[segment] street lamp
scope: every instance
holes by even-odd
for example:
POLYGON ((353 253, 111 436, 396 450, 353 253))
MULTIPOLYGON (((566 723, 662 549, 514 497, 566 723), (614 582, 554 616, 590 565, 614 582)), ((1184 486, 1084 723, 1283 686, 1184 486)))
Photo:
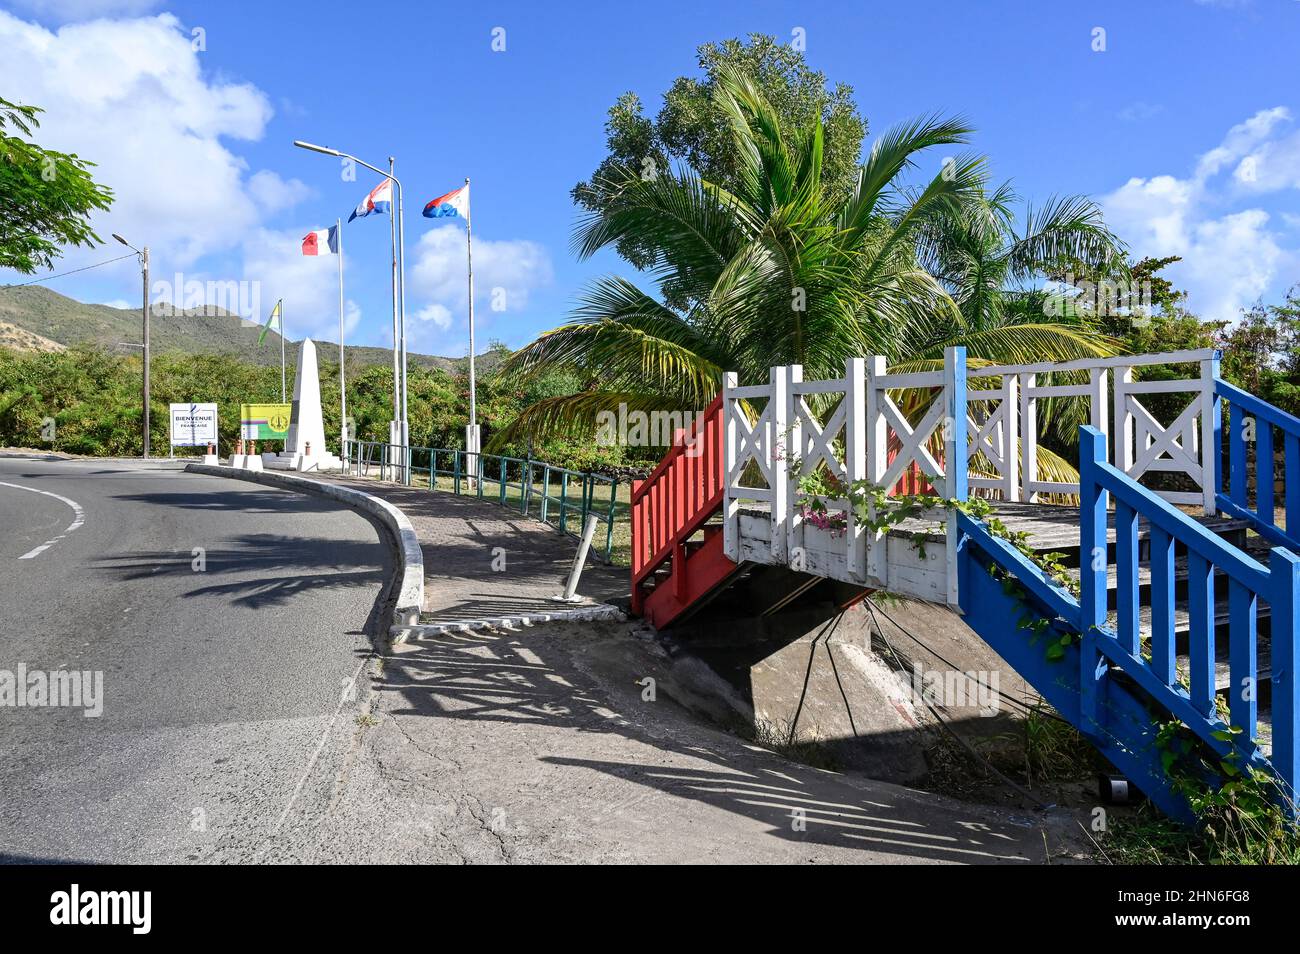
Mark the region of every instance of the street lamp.
POLYGON ((135 251, 141 264, 143 293, 142 302, 143 372, 142 393, 143 415, 143 458, 148 459, 150 454, 150 337, 149 276, 149 248, 137 249, 118 233, 112 233, 112 237, 125 246, 135 251))
POLYGON ((393 173, 394 159, 389 156, 389 168, 386 172, 350 154, 332 148, 294 139, 294 146, 310 151, 350 160, 390 180, 396 187, 397 212, 395 217, 390 216, 391 228, 394 233, 393 277, 394 281, 394 416, 398 425, 397 444, 404 447, 409 443, 408 427, 406 330, 404 296, 404 192, 401 182, 393 173))

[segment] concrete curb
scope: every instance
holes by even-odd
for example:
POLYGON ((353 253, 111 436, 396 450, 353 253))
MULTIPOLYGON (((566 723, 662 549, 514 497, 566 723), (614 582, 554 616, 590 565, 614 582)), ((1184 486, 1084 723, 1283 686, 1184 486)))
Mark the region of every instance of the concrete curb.
POLYGON ((402 642, 411 637, 433 636, 498 629, 510 630, 551 622, 620 621, 628 619, 618 607, 608 604, 597 604, 592 606, 580 607, 502 617, 455 620, 431 623, 393 626, 394 642, 402 642))
POLYGON ((247 471, 223 466, 192 463, 185 467, 186 472, 243 480, 285 489, 314 494, 338 501, 376 517, 389 531, 394 540, 399 566, 399 585, 390 633, 395 641, 402 641, 397 635, 398 629, 407 629, 417 625, 424 595, 424 570, 422 552, 412 524, 401 510, 387 501, 352 488, 275 471, 247 471))

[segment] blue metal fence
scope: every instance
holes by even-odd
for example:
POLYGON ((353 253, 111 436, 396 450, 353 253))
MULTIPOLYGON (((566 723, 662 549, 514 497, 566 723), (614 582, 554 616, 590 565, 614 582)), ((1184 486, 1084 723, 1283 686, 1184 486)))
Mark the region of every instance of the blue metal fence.
POLYGON ((500 505, 537 517, 560 532, 577 537, 590 514, 604 524, 602 548, 597 538, 596 550, 608 563, 612 557, 617 509, 618 480, 603 475, 564 468, 534 459, 468 452, 460 449, 413 446, 407 448, 381 442, 347 440, 344 456, 350 473, 436 491, 440 477, 450 483, 450 493, 494 500, 500 505))

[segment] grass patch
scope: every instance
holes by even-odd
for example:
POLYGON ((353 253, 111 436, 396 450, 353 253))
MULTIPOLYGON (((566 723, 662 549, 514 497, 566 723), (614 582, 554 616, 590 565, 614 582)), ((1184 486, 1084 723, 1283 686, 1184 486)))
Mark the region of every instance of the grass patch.
POLYGON ((819 739, 800 738, 795 736, 789 723, 779 724, 768 721, 758 721, 747 734, 754 743, 777 753, 787 759, 816 768, 838 772, 841 767, 831 748, 819 739))
POLYGON ((1116 864, 1153 864, 1300 865, 1300 836, 1279 807, 1260 814, 1232 804, 1217 807, 1205 813, 1199 826, 1190 829, 1165 817, 1149 803, 1145 803, 1130 815, 1114 818, 1099 840, 1105 859, 1116 864))

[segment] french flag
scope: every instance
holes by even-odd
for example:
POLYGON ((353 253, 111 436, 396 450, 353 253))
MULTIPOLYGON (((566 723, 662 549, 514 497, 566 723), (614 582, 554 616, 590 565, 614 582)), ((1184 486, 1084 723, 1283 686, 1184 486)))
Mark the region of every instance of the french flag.
POLYGON ((359 217, 364 217, 374 213, 390 213, 392 184, 391 180, 385 179, 382 183, 370 191, 349 217, 348 222, 352 221, 359 217))
POLYGON ((459 217, 468 220, 469 216, 469 202, 470 188, 467 184, 462 187, 430 201, 423 210, 423 216, 429 218, 446 218, 459 217))
POLYGON ((338 241, 337 226, 333 226, 327 229, 317 230, 308 233, 302 240, 302 255, 315 256, 322 254, 338 254, 338 241))

